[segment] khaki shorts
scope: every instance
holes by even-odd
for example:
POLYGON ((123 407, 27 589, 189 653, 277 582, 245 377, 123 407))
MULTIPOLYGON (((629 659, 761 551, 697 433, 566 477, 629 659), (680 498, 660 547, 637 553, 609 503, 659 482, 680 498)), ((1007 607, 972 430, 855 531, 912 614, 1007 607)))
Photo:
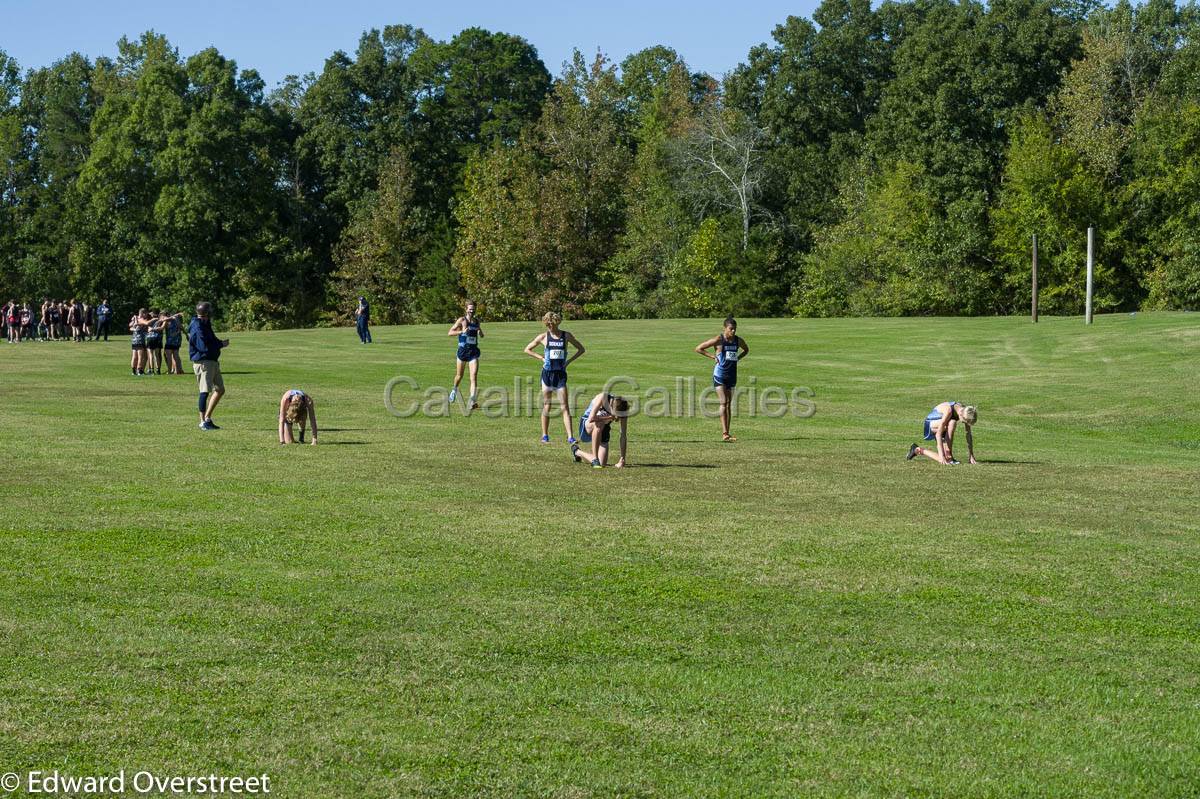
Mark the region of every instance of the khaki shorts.
POLYGON ((214 391, 224 392, 224 385, 218 360, 203 360, 192 363, 193 370, 197 378, 199 393, 210 393, 214 391))

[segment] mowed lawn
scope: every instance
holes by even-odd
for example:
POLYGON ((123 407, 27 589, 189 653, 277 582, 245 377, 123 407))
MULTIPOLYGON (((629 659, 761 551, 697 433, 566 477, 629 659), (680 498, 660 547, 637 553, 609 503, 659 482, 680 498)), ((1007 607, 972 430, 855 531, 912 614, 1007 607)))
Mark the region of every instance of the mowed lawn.
MULTIPOLYGON (((130 377, 126 337, 104 344, 0 344, 0 772, 51 769, 78 776, 147 769, 161 775, 271 775, 271 795, 288 797, 589 796, 1196 796, 1200 787, 1200 315, 1144 314, 1077 319, 741 320, 751 354, 740 367, 740 382, 812 389, 814 417, 735 418, 736 444, 722 444, 716 419, 635 417, 630 423, 630 469, 597 471, 571 463, 557 417, 551 445, 540 445, 537 417, 394 418, 384 407, 384 385, 396 375, 448 385, 455 349, 443 326, 375 328, 375 345, 361 346, 352 328, 234 334, 222 360, 228 391, 209 434, 197 429, 193 377, 130 377), (903 460, 930 406, 948 398, 979 405, 976 468, 903 460), (280 448, 274 434, 279 395, 294 386, 317 397, 321 445, 280 448)), ((705 387, 712 366, 690 350, 720 329, 717 320, 568 322, 588 351, 570 370, 573 387, 627 374, 646 389, 692 375, 705 387)), ((540 368, 520 352, 539 325, 485 324, 481 383, 509 387, 540 368)))

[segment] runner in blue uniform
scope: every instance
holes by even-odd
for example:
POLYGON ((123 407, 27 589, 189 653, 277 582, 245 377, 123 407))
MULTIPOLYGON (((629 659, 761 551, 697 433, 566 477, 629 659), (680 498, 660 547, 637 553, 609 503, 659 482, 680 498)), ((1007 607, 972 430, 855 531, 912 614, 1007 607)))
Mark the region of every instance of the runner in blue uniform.
POLYGON ((315 446, 318 442, 318 432, 315 411, 315 401, 302 390, 292 389, 284 392, 281 398, 279 411, 278 426, 280 445, 295 443, 297 439, 293 435, 293 424, 298 422, 300 427, 298 441, 304 443, 306 424, 311 424, 312 434, 311 444, 315 446))
POLYGON ((933 408, 924 420, 923 433, 924 440, 936 442, 936 451, 921 447, 913 442, 905 459, 911 460, 920 454, 943 465, 959 465, 952 452, 953 438, 960 422, 965 425, 968 448, 969 464, 973 465, 977 463, 973 453, 972 427, 977 420, 977 410, 974 406, 964 405, 956 401, 948 401, 939 404, 933 408))
POLYGON ((721 334, 703 342, 695 348, 695 352, 715 361, 713 376, 713 384, 717 391, 720 402, 720 417, 723 441, 728 442, 737 441, 730 433, 730 418, 737 378, 737 366, 739 361, 745 358, 749 351, 744 339, 736 335, 737 323, 732 317, 727 317, 721 334), (715 353, 708 353, 711 348, 715 353))
POLYGON ((595 396, 581 417, 579 427, 579 440, 590 445, 589 450, 585 452, 576 444, 572 443, 571 447, 572 455, 575 461, 589 460, 593 468, 602 468, 607 465, 612 422, 617 421, 620 426, 620 456, 615 468, 623 468, 626 464, 627 420, 630 413, 630 406, 625 398, 602 392, 595 396))
POLYGON ((524 353, 543 363, 541 375, 543 402, 541 418, 542 443, 549 443, 549 416, 551 402, 556 393, 559 397, 562 417, 569 445, 576 443, 573 434, 567 387, 567 366, 584 354, 585 350, 581 343, 570 333, 559 328, 561 317, 557 312, 547 312, 542 319, 547 328, 546 332, 540 334, 526 346, 524 353), (575 347, 575 353, 568 358, 567 343, 575 347), (533 349, 540 344, 544 348, 540 356, 533 349))
POLYGON ((456 320, 450 329, 448 335, 457 336, 458 344, 456 359, 456 373, 449 399, 453 403, 458 397, 458 388, 463 376, 464 366, 469 367, 470 386, 469 406, 471 410, 478 409, 477 396, 477 383, 478 363, 480 356, 479 340, 484 334, 480 323, 475 314, 476 306, 473 301, 468 301, 465 307, 465 314, 456 320))

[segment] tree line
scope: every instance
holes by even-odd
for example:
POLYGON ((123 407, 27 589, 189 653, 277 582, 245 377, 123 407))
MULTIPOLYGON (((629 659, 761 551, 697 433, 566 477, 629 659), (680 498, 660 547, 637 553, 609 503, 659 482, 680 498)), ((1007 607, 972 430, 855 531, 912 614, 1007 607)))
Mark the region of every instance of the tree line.
POLYGON ((578 53, 553 77, 525 39, 472 27, 443 42, 405 24, 365 32, 353 54, 334 52, 318 75, 290 76, 269 92, 260 76, 209 48, 186 58, 154 31, 118 43, 115 58, 71 56, 27 71, 0 50, 0 296, 29 299, 107 296, 126 304, 184 308, 201 296, 215 301, 225 324, 243 327, 290 327, 344 320, 364 294, 381 322, 445 321, 469 295, 494 319, 534 318, 550 307, 573 317, 1002 314, 1029 307, 1030 236, 1039 236, 1041 309, 1049 314, 1081 311, 1086 227, 1097 227, 1097 309, 1200 308, 1200 13, 1169 0, 1104 7, 1088 0, 893 1, 825 0, 810 18, 790 17, 721 79, 692 70, 673 48, 655 45, 615 63, 578 53))

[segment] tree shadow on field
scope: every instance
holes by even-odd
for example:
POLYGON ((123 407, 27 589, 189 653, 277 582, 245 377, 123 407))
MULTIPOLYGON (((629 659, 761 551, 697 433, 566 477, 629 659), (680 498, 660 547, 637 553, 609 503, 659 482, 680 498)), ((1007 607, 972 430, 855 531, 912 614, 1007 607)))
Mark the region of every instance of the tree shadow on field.
POLYGON ((817 436, 767 437, 760 440, 773 441, 876 441, 880 442, 891 441, 894 439, 884 437, 842 436, 832 435, 830 436, 817 436))
POLYGON ((698 469, 714 469, 719 467, 714 464, 679 464, 657 463, 640 463, 636 464, 632 464, 630 468, 675 468, 698 469))

